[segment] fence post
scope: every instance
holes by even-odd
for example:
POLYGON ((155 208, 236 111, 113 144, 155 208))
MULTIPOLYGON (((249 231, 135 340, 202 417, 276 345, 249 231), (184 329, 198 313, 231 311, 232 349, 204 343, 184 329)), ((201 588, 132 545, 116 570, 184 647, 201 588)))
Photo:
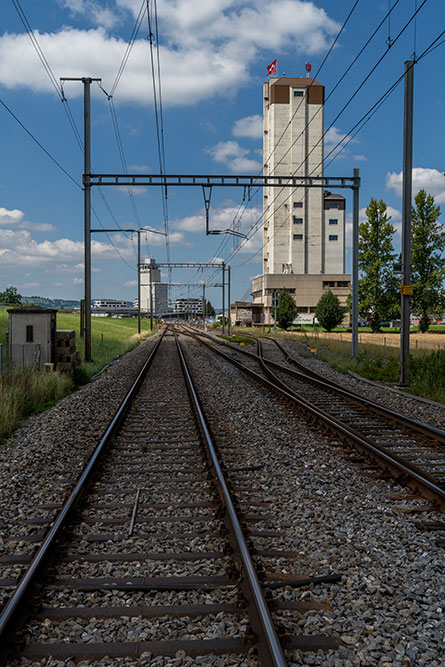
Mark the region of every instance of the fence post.
POLYGON ((3 368, 3 346, 0 342, 0 375, 2 374, 3 368))

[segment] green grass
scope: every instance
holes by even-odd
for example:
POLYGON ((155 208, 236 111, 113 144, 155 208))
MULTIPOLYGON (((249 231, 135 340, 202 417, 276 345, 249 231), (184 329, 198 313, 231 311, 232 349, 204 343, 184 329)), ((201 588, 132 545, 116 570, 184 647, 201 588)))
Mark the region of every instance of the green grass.
MULTIPOLYGON (((330 339, 327 345, 324 340, 304 334, 300 336, 296 335, 293 339, 317 351, 314 356, 309 349, 303 350, 299 347, 298 352, 301 356, 308 357, 313 356, 328 363, 334 369, 344 373, 350 370, 367 379, 397 384, 400 378, 399 349, 395 347, 386 347, 376 344, 365 343, 359 345, 359 356, 355 359, 351 359, 351 342, 330 339)), ((445 399, 445 350, 429 351, 424 349, 414 350, 410 356, 410 386, 406 389, 410 393, 444 403, 445 399)))
POLYGON ((52 406, 61 398, 73 390, 72 378, 68 374, 40 372, 29 366, 23 369, 8 365, 0 377, 0 443, 19 426, 21 420, 33 413, 37 413, 52 406))
MULTIPOLYGON (((82 363, 88 377, 92 376, 116 358, 124 354, 138 345, 140 341, 137 332, 137 319, 127 318, 121 319, 92 317, 91 324, 92 334, 92 363, 82 363)), ((57 313, 57 329, 74 329, 76 333, 76 348, 81 351, 82 360, 84 360, 84 342, 80 335, 80 314, 57 313)), ((142 319, 141 324, 142 337, 150 336, 149 319, 142 319)))
POLYGON ((254 344, 255 342, 252 338, 245 336, 241 336, 234 334, 232 336, 222 335, 223 334, 217 336, 231 342, 247 344, 254 344))
MULTIPOLYGON (((109 363, 138 345, 140 341, 137 331, 137 319, 96 318, 92 317, 92 363, 83 363, 81 369, 75 369, 74 379, 63 373, 49 373, 37 371, 30 367, 23 369, 10 366, 6 366, 0 378, 0 442, 10 435, 19 425, 21 420, 33 413, 40 412, 52 406, 61 398, 74 390, 74 383, 81 384, 109 363)), ((80 336, 80 314, 57 313, 57 329, 76 330, 76 346, 84 360, 84 347, 83 340, 80 336)), ((0 343, 5 344, 8 325, 7 308, 0 308, 0 343)), ((142 320, 142 337, 150 335, 148 320, 142 320)))

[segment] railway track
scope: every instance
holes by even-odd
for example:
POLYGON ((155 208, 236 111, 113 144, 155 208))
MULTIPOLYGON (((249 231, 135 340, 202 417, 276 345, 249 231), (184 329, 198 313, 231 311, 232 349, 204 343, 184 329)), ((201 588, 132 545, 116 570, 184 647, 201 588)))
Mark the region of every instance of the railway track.
MULTIPOLYGON (((270 570, 271 564, 298 556, 273 547, 283 531, 268 522, 266 496, 255 480, 255 466, 245 466, 232 442, 215 443, 198 398, 178 338, 168 331, 159 341, 63 507, 52 503, 35 508, 35 516, 25 521, 47 534, 34 556, 19 551, 0 560, 4 575, 0 585, 12 593, 0 617, 0 664, 20 665, 22 661, 62 660, 89 661, 133 659, 141 664, 156 657, 223 655, 231 666, 243 662, 248 654, 250 664, 285 665, 284 648, 310 650, 338 648, 337 637, 286 635, 274 626, 273 610, 304 612, 319 605, 284 599, 274 593, 282 588, 311 583, 311 579, 295 579, 270 570)), ((33 542, 32 533, 23 536, 22 543, 33 542)), ((339 577, 319 577, 320 581, 337 581, 339 577)))
POLYGON ((443 510, 445 506, 445 432, 439 429, 397 413, 343 388, 339 385, 322 377, 303 366, 276 341, 266 338, 267 354, 262 340, 255 338, 257 353, 253 353, 221 340, 210 339, 200 334, 199 340, 210 346, 218 353, 273 390, 278 392, 306 415, 317 423, 321 423, 345 443, 352 444, 364 455, 371 458, 400 481, 408 484, 443 510), (223 354, 221 347, 228 351, 223 354))

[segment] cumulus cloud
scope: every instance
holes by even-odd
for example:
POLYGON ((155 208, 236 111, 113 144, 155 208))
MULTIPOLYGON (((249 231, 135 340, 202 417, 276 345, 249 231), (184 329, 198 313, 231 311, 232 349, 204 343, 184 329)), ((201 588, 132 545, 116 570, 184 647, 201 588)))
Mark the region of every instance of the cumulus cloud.
MULTIPOLYGON (((431 194, 435 199, 435 204, 441 204, 445 203, 445 178, 444 174, 436 169, 419 167, 412 170, 412 181, 413 197, 417 194, 420 189, 425 189, 427 193, 431 194)), ((402 193, 402 181, 403 173, 392 172, 387 174, 386 181, 386 188, 394 190, 400 197, 402 193)))
MULTIPOLYGON (((229 205, 216 208, 210 208, 209 221, 209 228, 212 230, 224 231, 228 229, 233 229, 233 223, 235 219, 239 219, 240 210, 239 206, 229 205)), ((189 232, 199 232, 203 233, 205 230, 205 210, 200 210, 194 215, 172 220, 170 224, 173 228, 189 232)), ((252 224, 261 216, 261 212, 259 208, 253 207, 248 207, 242 217, 240 223, 234 228, 242 233, 247 233, 252 224)))
POLYGON ((92 0, 59 0, 59 4, 63 7, 69 10, 71 16, 75 18, 79 17, 84 18, 92 22, 93 24, 102 26, 106 28, 111 28, 115 26, 119 20, 119 16, 109 7, 100 7, 97 3, 92 0))
MULTIPOLYGON (((63 238, 52 241, 46 240, 39 242, 34 239, 28 230, 0 229, 0 258, 3 266, 25 266, 29 268, 41 268, 47 273, 69 272, 76 273, 83 271, 84 245, 82 241, 77 241, 67 238, 63 238)), ((92 239, 91 248, 93 262, 101 260, 117 260, 116 247, 120 256, 130 262, 134 262, 135 254, 135 242, 129 237, 122 234, 113 234, 113 244, 99 241, 92 239)), ((191 246, 182 232, 175 232, 170 235, 170 244, 175 245, 191 246)), ((165 243, 164 236, 153 235, 150 244, 154 246, 160 246, 165 243)), ((93 272, 101 270, 93 266, 93 272)))
POLYGON ((252 172, 256 173, 261 170, 262 166, 259 161, 249 157, 250 153, 249 149, 242 148, 239 143, 235 141, 221 141, 206 150, 212 157, 215 161, 223 164, 234 173, 252 172))
POLYGON ((32 288, 37 287, 41 284, 38 282, 26 282, 22 284, 23 289, 24 288, 32 288))
POLYGON ((3 207, 0 207, 0 225, 16 228, 25 229, 31 229, 35 231, 45 232, 52 231, 56 229, 53 225, 46 223, 31 222, 24 219, 25 215, 23 211, 16 209, 9 210, 3 207))
POLYGON ((263 117, 257 114, 242 118, 236 121, 232 130, 233 135, 239 137, 246 137, 254 139, 261 139, 263 135, 263 117))
MULTIPOLYGON (((348 150, 346 145, 352 143, 357 143, 358 139, 353 139, 347 134, 343 133, 333 125, 326 133, 324 138, 325 156, 325 160, 328 156, 332 160, 338 158, 344 158, 348 157, 348 150)), ((355 159, 360 159, 358 160, 367 159, 363 156, 355 156, 355 159)))
MULTIPOLYGON (((325 50, 339 27, 325 12, 306 0, 275 0, 272 4, 266 0, 164 0, 158 7, 161 42, 159 46, 163 78, 163 100, 166 105, 190 105, 211 97, 231 95, 248 80, 250 67, 264 50, 282 53, 314 54, 325 50)), ((83 31, 67 25, 57 32, 35 34, 57 79, 61 76, 74 77, 84 72, 102 76, 105 90, 111 88, 127 45, 125 41, 110 32, 123 10, 139 13, 140 0, 117 0, 104 6, 90 0, 59 0, 70 12, 72 17, 83 16, 99 27, 83 31)), ((0 83, 9 88, 25 88, 40 92, 54 92, 48 78, 42 75, 41 65, 26 34, 5 33, 0 38, 0 83)), ((151 103, 152 95, 147 64, 148 50, 147 40, 141 36, 134 44, 126 69, 117 89, 121 101, 143 104, 151 103)), ((83 87, 78 84, 70 84, 69 96, 81 96, 83 87)))

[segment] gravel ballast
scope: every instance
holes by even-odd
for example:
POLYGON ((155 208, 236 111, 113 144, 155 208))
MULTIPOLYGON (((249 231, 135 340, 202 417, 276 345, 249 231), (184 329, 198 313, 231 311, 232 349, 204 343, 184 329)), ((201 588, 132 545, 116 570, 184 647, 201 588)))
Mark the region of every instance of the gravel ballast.
MULTIPOLYGON (((259 559, 265 570, 297 576, 317 576, 342 573, 342 583, 298 588, 286 587, 270 592, 278 600, 327 601, 326 609, 301 613, 277 610, 273 616, 289 634, 340 636, 344 645, 338 650, 311 654, 296 652, 288 653, 289 665, 378 665, 384 667, 410 665, 440 667, 443 663, 443 550, 436 546, 437 533, 419 531, 412 521, 422 519, 441 519, 435 512, 407 514, 399 510, 405 505, 391 497, 396 493, 409 495, 409 491, 374 475, 362 466, 351 464, 328 438, 290 410, 197 343, 184 338, 185 349, 206 411, 212 411, 210 422, 219 443, 238 446, 223 456, 250 466, 262 465, 262 469, 243 473, 243 479, 255 487, 255 496, 269 502, 264 513, 273 517, 254 526, 282 530, 286 536, 275 539, 273 547, 298 551, 298 558, 274 560, 259 559)), ((17 526, 17 518, 36 517, 35 505, 60 501, 72 483, 72 470, 80 470, 98 440, 154 340, 150 339, 94 381, 43 414, 30 418, 0 451, 0 498, 4 521, 0 528, 0 549, 2 554, 29 552, 35 545, 9 542, 10 536, 43 532, 41 527, 17 526)), ((146 656, 138 661, 138 665, 257 665, 254 658, 198 658, 193 660, 182 655, 169 659, 146 656)), ((374 401, 400 400, 396 394, 386 399, 379 389, 368 384, 364 389, 374 401)), ((424 416, 432 406, 418 404, 419 416, 409 407, 409 415, 441 425, 424 416)), ((128 625, 137 638, 144 630, 144 622, 131 619, 128 625)), ((109 604, 125 604, 125 593, 109 593, 109 604)), ((79 664, 135 664, 130 660, 106 660, 79 664)), ((304 360, 329 374, 339 375, 316 360, 304 360)), ((94 626, 84 621, 80 625, 91 638, 94 626)), ((59 593, 49 593, 45 604, 52 605, 59 593)), ((172 630, 180 621, 159 620, 172 630)), ((169 594, 158 594, 159 604, 166 604, 169 594)), ((75 664, 51 660, 46 665, 75 664)), ((259 549, 265 540, 256 538, 254 545, 259 549)), ((353 383, 360 382, 340 375, 340 379, 353 383)), ((59 624, 53 641, 64 630, 59 624)), ((86 605, 90 596, 84 593, 86 605)), ((270 540, 263 548, 271 548, 270 540)))

